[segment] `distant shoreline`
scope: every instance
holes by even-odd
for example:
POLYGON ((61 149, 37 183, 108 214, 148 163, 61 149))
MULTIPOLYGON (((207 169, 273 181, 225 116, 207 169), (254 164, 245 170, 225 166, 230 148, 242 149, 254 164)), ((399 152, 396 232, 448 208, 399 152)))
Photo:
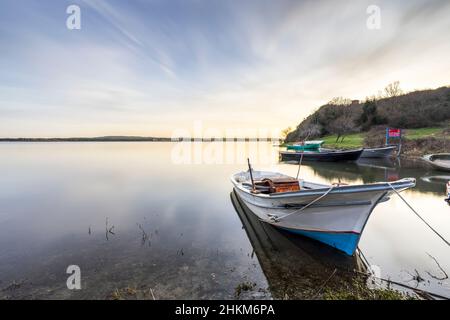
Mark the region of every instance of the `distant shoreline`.
POLYGON ((255 142, 264 141, 271 142, 280 141, 280 139, 264 138, 185 138, 182 137, 178 138, 170 138, 150 137, 128 136, 106 136, 104 137, 90 137, 82 138, 84 137, 62 138, 0 138, 0 142, 179 142, 183 141, 190 142, 209 142, 216 141, 241 142, 246 142, 250 141, 255 142))

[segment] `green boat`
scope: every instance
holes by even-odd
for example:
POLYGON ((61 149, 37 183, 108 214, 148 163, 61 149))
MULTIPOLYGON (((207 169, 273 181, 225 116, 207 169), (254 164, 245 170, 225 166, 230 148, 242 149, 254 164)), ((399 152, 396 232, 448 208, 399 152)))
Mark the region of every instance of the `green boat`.
POLYGON ((321 141, 306 141, 302 144, 296 143, 298 144, 289 145, 287 146, 287 150, 302 151, 318 151, 318 150, 324 142, 325 141, 319 140, 321 141))

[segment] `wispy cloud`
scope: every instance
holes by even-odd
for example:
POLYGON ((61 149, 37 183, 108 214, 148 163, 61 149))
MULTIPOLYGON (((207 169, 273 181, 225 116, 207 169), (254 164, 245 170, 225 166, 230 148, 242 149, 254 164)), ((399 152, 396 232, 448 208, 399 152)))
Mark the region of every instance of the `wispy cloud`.
POLYGON ((139 36, 133 34, 133 31, 128 29, 131 26, 136 25, 132 16, 127 16, 122 13, 104 0, 83 0, 83 4, 87 7, 91 8, 97 12, 102 18, 110 23, 117 31, 123 35, 128 42, 126 45, 133 51, 140 51, 141 53, 145 53, 146 57, 161 68, 165 73, 171 77, 175 78, 175 73, 171 68, 167 62, 168 61, 167 56, 165 56, 156 48, 146 46, 139 38, 139 36))
POLYGON ((382 27, 379 31, 366 29, 367 7, 373 1, 264 1, 136 0, 129 2, 116 0, 28 1, 26 6, 10 0, 0 2, 0 40, 2 53, 0 59, 0 136, 36 136, 125 134, 170 135, 172 130, 181 126, 189 128, 195 120, 204 120, 204 125, 224 129, 232 126, 277 128, 295 125, 315 108, 337 95, 361 99, 376 92, 389 82, 399 80, 405 90, 449 85, 450 68, 450 43, 447 38, 450 31, 450 2, 441 0, 377 1, 381 9, 382 27), (65 28, 66 6, 77 3, 82 10, 82 30, 70 31, 65 28))

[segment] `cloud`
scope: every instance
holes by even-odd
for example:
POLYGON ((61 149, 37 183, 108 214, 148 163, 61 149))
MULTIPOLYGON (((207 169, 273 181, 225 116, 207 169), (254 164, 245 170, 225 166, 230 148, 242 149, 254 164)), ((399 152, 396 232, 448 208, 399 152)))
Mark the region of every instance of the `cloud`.
POLYGON ((202 120, 204 124, 224 130, 231 126, 276 128, 294 126, 312 111, 335 96, 364 99, 392 81, 399 80, 405 90, 448 85, 450 45, 448 41, 450 4, 446 1, 380 1, 382 24, 381 30, 371 31, 366 28, 367 8, 371 1, 350 2, 344 1, 239 1, 161 0, 128 2, 115 0, 75 1, 82 9, 82 30, 70 31, 65 28, 65 7, 70 1, 30 1, 28 6, 19 6, 16 1, 5 0, 0 3, 0 43, 8 43, 0 57, 0 136, 84 135, 126 134, 171 135, 172 130, 181 126, 189 128, 195 120, 202 120))

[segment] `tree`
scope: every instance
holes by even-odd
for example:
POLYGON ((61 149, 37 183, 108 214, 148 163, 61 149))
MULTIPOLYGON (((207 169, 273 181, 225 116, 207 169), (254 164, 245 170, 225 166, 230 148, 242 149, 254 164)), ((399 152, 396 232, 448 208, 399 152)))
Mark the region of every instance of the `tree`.
POLYGON ((318 124, 312 123, 310 123, 302 129, 299 136, 300 138, 300 140, 306 140, 312 138, 317 137, 321 135, 321 126, 318 124))
POLYGON ((341 97, 335 97, 328 102, 329 105, 342 106, 350 105, 352 102, 352 100, 347 98, 341 97))
POLYGON ((342 142, 346 134, 353 132, 355 129, 355 125, 351 108, 348 106, 341 106, 338 111, 339 116, 329 123, 328 127, 331 132, 336 135, 336 144, 342 136, 342 142))
POLYGON ((379 118, 377 110, 377 106, 376 101, 372 100, 366 100, 366 101, 363 106, 363 110, 361 115, 358 120, 358 124, 361 126, 364 131, 369 129, 370 127, 379 123, 379 118))
POLYGON ((399 96, 403 94, 403 92, 400 87, 400 83, 399 81, 395 81, 395 82, 389 84, 384 88, 385 96, 386 98, 395 97, 399 96))
POLYGON ((286 128, 281 131, 281 136, 283 140, 286 140, 286 138, 288 135, 292 130, 291 126, 286 128))

